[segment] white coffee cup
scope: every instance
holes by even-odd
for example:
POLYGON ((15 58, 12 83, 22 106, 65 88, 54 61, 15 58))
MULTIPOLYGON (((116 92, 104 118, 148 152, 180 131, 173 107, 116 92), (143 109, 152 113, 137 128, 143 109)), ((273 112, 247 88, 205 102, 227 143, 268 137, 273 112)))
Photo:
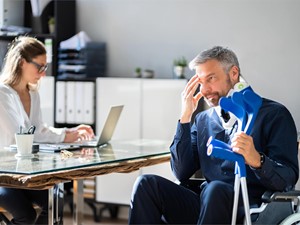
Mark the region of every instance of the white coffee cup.
POLYGON ((17 148, 17 155, 20 156, 31 156, 32 154, 32 150, 34 134, 23 134, 17 133, 16 135, 15 133, 15 137, 17 148))

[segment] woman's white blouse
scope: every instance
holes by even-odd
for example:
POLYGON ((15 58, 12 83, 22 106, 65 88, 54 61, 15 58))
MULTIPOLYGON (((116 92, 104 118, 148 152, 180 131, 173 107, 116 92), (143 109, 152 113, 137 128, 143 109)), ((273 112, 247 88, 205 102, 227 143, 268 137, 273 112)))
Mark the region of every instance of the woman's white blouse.
POLYGON ((30 113, 29 118, 25 111, 21 101, 17 92, 9 86, 4 84, 0 84, 0 147, 8 146, 15 143, 15 139, 14 135, 18 132, 21 126, 26 129, 33 125, 36 126, 34 138, 34 142, 43 142, 56 143, 63 142, 65 135, 65 128, 55 128, 43 123, 40 105, 40 97, 38 91, 30 91, 31 102, 30 113))

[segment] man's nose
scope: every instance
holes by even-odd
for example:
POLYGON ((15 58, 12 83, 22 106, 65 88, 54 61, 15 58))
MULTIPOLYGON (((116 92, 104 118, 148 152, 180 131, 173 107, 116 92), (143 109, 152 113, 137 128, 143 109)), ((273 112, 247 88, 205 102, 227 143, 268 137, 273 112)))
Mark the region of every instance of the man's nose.
POLYGON ((211 88, 209 85, 205 84, 201 84, 200 89, 201 94, 205 96, 207 94, 210 92, 211 88))

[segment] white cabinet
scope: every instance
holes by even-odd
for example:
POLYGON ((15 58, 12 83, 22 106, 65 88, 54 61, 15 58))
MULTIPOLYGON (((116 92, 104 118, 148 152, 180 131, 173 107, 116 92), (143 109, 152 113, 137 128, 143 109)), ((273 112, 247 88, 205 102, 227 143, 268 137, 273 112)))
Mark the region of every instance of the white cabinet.
POLYGON ((181 102, 180 95, 183 90, 185 86, 186 82, 185 80, 165 79, 143 79, 142 82, 142 106, 141 110, 142 116, 142 132, 141 137, 149 139, 168 139, 172 140, 177 125, 176 121, 180 118, 181 102))
MULTIPOLYGON (((96 83, 96 129, 99 133, 102 129, 111 105, 124 105, 123 111, 120 117, 113 136, 112 139, 129 139, 140 138, 141 111, 141 83, 139 79, 123 78, 97 78, 96 83)), ((95 200, 98 202, 105 202, 128 205, 130 201, 131 190, 134 182, 139 173, 139 171, 127 174, 113 174, 103 175, 96 177, 96 193, 95 200)))
POLYGON ((47 125, 52 126, 54 126, 54 77, 52 76, 46 76, 42 78, 40 82, 39 92, 40 96, 41 107, 43 122, 47 123, 47 125))
POLYGON ((114 173, 106 175, 103 175, 96 177, 96 193, 95 198, 96 202, 111 203, 123 205, 129 205, 130 201, 131 193, 135 180, 139 175, 141 171, 133 171, 135 172, 127 173, 114 173))
POLYGON ((102 130, 106 118, 112 105, 124 105, 122 113, 120 117, 113 136, 112 139, 125 139, 140 138, 141 110, 141 83, 139 79, 123 78, 97 78, 96 83, 96 125, 97 135, 101 135, 98 133, 102 130))
MULTIPOLYGON (((102 130, 102 127, 111 105, 123 104, 124 108, 114 134, 113 139, 133 139, 137 138, 154 139, 169 139, 171 144, 178 120, 180 115, 181 105, 180 95, 186 84, 186 80, 164 79, 150 79, 128 78, 97 78, 96 85, 96 111, 97 131, 102 130)), ((129 205, 133 184, 138 175, 151 173, 160 175, 175 181, 171 171, 169 162, 161 164, 142 168, 138 171, 127 174, 112 174, 96 177, 96 201, 101 202, 105 202, 129 205)))

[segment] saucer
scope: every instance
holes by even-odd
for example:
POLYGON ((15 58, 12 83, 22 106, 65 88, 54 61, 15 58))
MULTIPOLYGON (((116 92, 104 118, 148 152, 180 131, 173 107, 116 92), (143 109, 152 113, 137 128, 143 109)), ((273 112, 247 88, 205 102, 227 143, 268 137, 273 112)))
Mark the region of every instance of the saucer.
POLYGON ((29 154, 22 154, 19 153, 15 154, 15 157, 20 158, 33 158, 34 156, 35 155, 31 153, 29 154))

